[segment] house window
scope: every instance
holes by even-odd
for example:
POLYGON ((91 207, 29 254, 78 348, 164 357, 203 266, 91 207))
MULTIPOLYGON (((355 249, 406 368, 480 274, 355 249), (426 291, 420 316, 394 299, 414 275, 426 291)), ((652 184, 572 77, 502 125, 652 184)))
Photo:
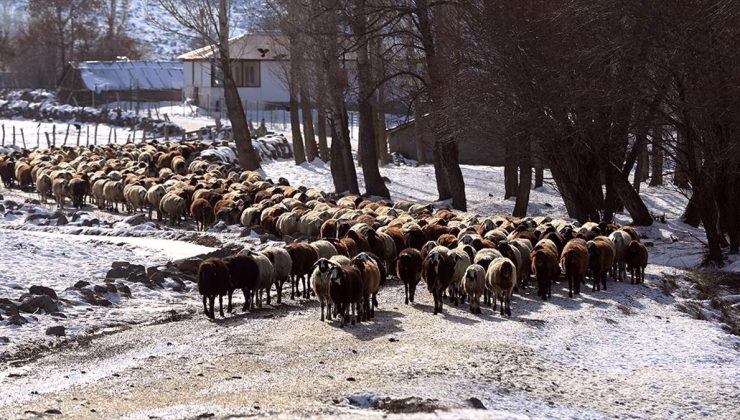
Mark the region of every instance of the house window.
MULTIPOLYGON (((260 62, 256 60, 236 60, 231 63, 232 74, 237 87, 260 87, 260 62)), ((211 70, 211 87, 223 87, 223 74, 219 66, 212 65, 211 70)))

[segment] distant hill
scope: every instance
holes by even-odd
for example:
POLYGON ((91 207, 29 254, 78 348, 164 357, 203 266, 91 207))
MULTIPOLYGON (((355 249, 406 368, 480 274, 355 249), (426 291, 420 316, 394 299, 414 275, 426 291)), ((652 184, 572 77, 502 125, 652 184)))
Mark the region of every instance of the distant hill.
MULTIPOLYGON (((139 40, 146 53, 145 59, 172 59, 183 53, 194 49, 192 41, 178 37, 167 31, 162 30, 159 26, 174 27, 176 23, 161 7, 156 0, 129 0, 130 8, 130 13, 128 25, 130 35, 135 39, 139 40)), ((262 0, 232 0, 232 19, 231 23, 232 33, 237 34, 250 29, 264 13, 262 0)), ((0 9, 7 4, 9 9, 24 10, 28 0, 1 0, 0 9)))

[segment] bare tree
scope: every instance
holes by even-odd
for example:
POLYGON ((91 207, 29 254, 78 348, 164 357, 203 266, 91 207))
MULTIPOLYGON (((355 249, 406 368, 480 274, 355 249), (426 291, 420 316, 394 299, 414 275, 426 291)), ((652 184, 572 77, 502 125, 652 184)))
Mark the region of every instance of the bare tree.
POLYGON ((209 0, 157 0, 161 7, 181 26, 167 29, 180 35, 200 38, 207 41, 211 50, 213 63, 222 75, 226 109, 231 124, 236 145, 237 156, 241 167, 247 170, 254 170, 260 167, 259 157, 252 144, 248 125, 244 110, 235 81, 233 76, 229 27, 229 9, 227 0, 219 0, 216 4, 209 0))

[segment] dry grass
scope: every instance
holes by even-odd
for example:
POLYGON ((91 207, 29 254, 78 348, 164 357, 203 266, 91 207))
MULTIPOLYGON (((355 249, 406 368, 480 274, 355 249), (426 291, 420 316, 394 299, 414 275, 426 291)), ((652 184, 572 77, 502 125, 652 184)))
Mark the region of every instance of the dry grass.
POLYGON ((695 270, 687 273, 687 279, 693 283, 696 291, 698 301, 687 301, 676 305, 683 311, 699 319, 706 319, 702 301, 709 301, 712 308, 716 310, 720 319, 725 325, 725 329, 731 334, 740 336, 740 307, 722 299, 723 296, 740 294, 740 274, 734 273, 727 273, 714 270, 695 270))

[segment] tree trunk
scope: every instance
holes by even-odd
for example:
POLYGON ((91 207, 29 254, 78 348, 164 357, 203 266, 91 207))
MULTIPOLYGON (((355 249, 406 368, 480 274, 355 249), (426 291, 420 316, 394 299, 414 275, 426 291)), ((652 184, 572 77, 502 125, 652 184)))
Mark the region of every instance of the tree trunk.
POLYGON ((318 155, 318 148, 316 143, 314 131, 310 97, 307 87, 305 85, 305 76, 301 80, 301 87, 300 91, 301 101, 301 109, 303 116, 303 125, 306 159, 310 162, 314 160, 318 155))
POLYGON ((512 141, 507 141, 505 148, 505 157, 504 176, 505 190, 504 199, 507 199, 517 194, 518 187, 517 160, 516 146, 512 141))
POLYGON ((532 172, 531 149, 531 144, 528 138, 520 140, 518 157, 519 163, 519 173, 520 177, 518 185, 518 189, 516 195, 516 201, 512 216, 519 217, 526 217, 528 205, 529 202, 530 190, 532 186, 532 172))
MULTIPOLYGON (((435 173, 440 200, 452 198, 454 208, 460 210, 466 210, 465 185, 460 167, 457 146, 453 133, 453 122, 445 109, 445 99, 447 86, 452 72, 444 66, 450 66, 449 57, 441 57, 437 55, 437 40, 450 38, 451 25, 439 24, 436 32, 432 30, 432 25, 430 19, 431 13, 427 0, 415 0, 419 32, 424 51, 429 79, 428 87, 431 99, 431 116, 434 126, 434 159, 435 173)), ((453 10, 445 8, 444 13, 439 13, 440 19, 450 18, 453 10)), ((436 5, 446 8, 450 6, 436 5)))
POLYGON ((692 195, 680 219, 685 223, 695 228, 699 227, 701 223, 701 219, 700 215, 697 201, 699 196, 692 194, 692 195))
POLYGON ((329 149, 327 140, 326 123, 326 115, 323 110, 319 109, 317 117, 317 127, 319 146, 319 155, 322 161, 327 162, 329 161, 330 157, 329 149))
POLYGON ((721 248, 723 239, 718 227, 718 211, 716 202, 711 191, 711 185, 707 182, 702 182, 701 188, 694 188, 694 194, 698 196, 697 203, 700 216, 706 232, 708 249, 709 251, 708 260, 717 263, 721 263, 723 259, 722 249, 721 248))
POLYGON ((680 188, 686 189, 689 188, 688 165, 687 147, 684 134, 680 130, 677 134, 677 139, 675 151, 675 166, 673 180, 674 185, 680 188))
MULTIPOLYGON (((306 161, 306 157, 304 147, 300 126, 300 121, 298 109, 299 107, 297 99, 293 88, 291 86, 290 90, 290 117, 294 158, 296 165, 298 165, 306 161)), ((289 83, 292 85, 292 82, 289 83)))
POLYGON ((219 59, 223 77, 225 101, 228 116, 231 122, 234 139, 236 146, 236 151, 240 166, 245 170, 255 170, 260 168, 260 163, 259 156, 252 145, 251 138, 247 121, 237 87, 234 81, 230 63, 229 49, 228 10, 225 0, 220 0, 219 5, 219 59))
POLYGON ((424 140, 424 122, 418 104, 414 106, 415 111, 414 122, 414 130, 416 153, 416 159, 419 165, 427 164, 426 151, 424 140))
POLYGON ((366 17, 365 0, 356 0, 355 14, 350 24, 355 35, 357 46, 357 70, 359 89, 358 95, 359 109, 359 143, 358 160, 362 163, 366 194, 372 196, 390 197, 389 191, 385 185, 379 171, 376 149, 377 140, 376 127, 376 115, 372 102, 374 89, 369 58, 366 17))
POLYGON ((660 134, 656 135, 654 132, 652 147, 652 176, 649 186, 659 186, 663 185, 663 155, 662 138, 660 134))
POLYGON ((535 177, 534 188, 539 188, 543 187, 544 179, 544 166, 541 158, 536 156, 534 160, 535 177))
POLYGON ((453 141, 446 142, 435 142, 435 153, 439 157, 441 169, 443 170, 447 180, 447 187, 451 195, 453 208, 462 211, 467 211, 467 207, 464 180, 459 163, 457 143, 453 141))
POLYGON ((648 209, 637 191, 631 186, 627 177, 623 175, 616 165, 612 164, 609 167, 611 171, 612 180, 614 184, 614 188, 619 197, 632 218, 635 225, 644 226, 649 226, 653 224, 653 219, 648 209))
POLYGON ((330 121, 330 126, 332 138, 337 140, 332 142, 331 151, 331 163, 330 165, 331 173, 336 193, 341 193, 349 190, 348 178, 345 173, 343 158, 341 141, 338 140, 340 137, 339 132, 337 129, 337 125, 334 121, 330 121))

